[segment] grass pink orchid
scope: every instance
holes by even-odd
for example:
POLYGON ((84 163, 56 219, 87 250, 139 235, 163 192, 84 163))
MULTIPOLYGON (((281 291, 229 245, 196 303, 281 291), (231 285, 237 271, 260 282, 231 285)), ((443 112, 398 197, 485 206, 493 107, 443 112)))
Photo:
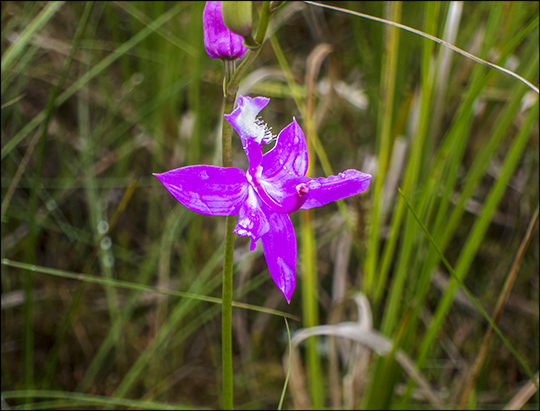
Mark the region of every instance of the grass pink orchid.
POLYGON ((240 136, 249 164, 247 172, 233 167, 226 168, 208 165, 187 166, 159 174, 154 174, 178 201, 191 210, 202 214, 223 216, 240 215, 234 231, 238 235, 251 237, 251 251, 256 247, 256 243, 260 238, 271 277, 289 303, 296 284, 295 272, 297 253, 296 238, 289 214, 300 209, 308 209, 360 193, 367 189, 372 176, 353 169, 347 170, 335 176, 316 178, 305 177, 308 166, 308 156, 305 138, 301 129, 295 119, 275 137, 257 114, 270 102, 268 98, 239 96, 236 109, 230 114, 224 116, 240 136), (264 155, 261 151, 262 145, 275 141, 275 146, 264 155))

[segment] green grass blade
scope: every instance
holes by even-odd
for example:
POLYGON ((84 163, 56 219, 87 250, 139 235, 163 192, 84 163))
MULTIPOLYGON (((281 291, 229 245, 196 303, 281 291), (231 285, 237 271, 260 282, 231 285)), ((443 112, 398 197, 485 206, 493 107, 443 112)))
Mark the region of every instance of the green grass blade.
POLYGON ((539 88, 524 78, 518 75, 512 71, 499 66, 488 61, 482 59, 455 46, 440 39, 418 30, 401 24, 393 20, 387 20, 341 8, 313 2, 305 1, 305 3, 342 12, 377 21, 420 35, 451 49, 456 52, 476 62, 497 70, 515 78, 537 93, 540 94, 539 88))
MULTIPOLYGON (((191 299, 206 302, 217 304, 221 304, 221 298, 212 297, 186 292, 167 290, 142 284, 138 284, 125 281, 110 279, 77 273, 41 266, 28 264, 18 261, 14 261, 4 258, 0 264, 31 271, 70 279, 99 284, 106 286, 113 286, 128 289, 142 291, 153 292, 166 295, 191 299)), ((267 309, 268 308, 233 301, 233 306, 273 315, 285 317, 293 320, 300 321, 300 318, 294 315, 277 310, 267 309)))
MULTIPOLYGON (((185 410, 194 409, 190 405, 182 406, 164 403, 160 402, 146 401, 101 396, 75 392, 70 392, 46 390, 19 390, 15 391, 2 391, 2 399, 51 398, 66 400, 72 400, 69 404, 81 406, 98 405, 103 405, 108 407, 117 406, 132 407, 144 409, 174 409, 185 410)), ((23 409, 34 409, 33 406, 39 406, 40 402, 26 405, 23 409)), ((53 410, 56 407, 50 406, 53 410)))
MULTIPOLYGON (((526 123, 523 125, 506 158, 497 181, 491 190, 481 214, 475 223, 460 256, 456 265, 456 278, 463 279, 466 275, 485 233, 502 195, 513 172, 517 163, 521 156, 529 135, 531 129, 538 117, 537 109, 538 101, 529 114, 526 123)), ((450 283, 438 305, 434 318, 429 327, 420 349, 419 362, 426 358, 427 352, 440 328, 453 300, 457 284, 456 280, 450 283)))
MULTIPOLYGON (((181 12, 185 4, 179 3, 155 20, 148 26, 116 49, 108 56, 95 65, 69 88, 56 99, 55 106, 57 107, 87 84, 91 80, 110 66, 115 61, 151 34, 161 26, 181 12)), ((27 124, 12 138, 8 141, 2 149, 0 159, 3 159, 12 150, 18 145, 20 141, 26 137, 30 132, 44 120, 46 111, 42 111, 27 124)))
POLYGON ((289 351, 288 362, 288 368, 287 373, 282 392, 278 406, 277 410, 281 410, 287 387, 290 374, 291 367, 292 351, 291 343, 290 332, 287 320, 288 319, 284 318, 287 330, 288 342, 289 351))
MULTIPOLYGON (((373 295, 379 255, 381 217, 382 219, 382 203, 383 187, 386 173, 391 154, 392 144, 390 137, 393 121, 394 93, 395 92, 399 41, 399 30, 388 27, 387 36, 385 41, 381 77, 381 92, 378 112, 377 133, 377 156, 378 160, 377 168, 372 185, 372 203, 367 255, 365 259, 363 289, 367 295, 373 295)), ((390 8, 388 12, 393 21, 400 21, 402 2, 388 3, 390 8)))
MULTIPOLYGON (((465 285, 456 270, 455 271, 447 260, 435 241, 410 204, 405 197, 404 193, 399 188, 398 190, 400 194, 406 203, 406 205, 423 231, 430 243, 439 255, 439 256, 451 275, 455 285, 449 285, 448 289, 451 288, 451 292, 455 292, 455 288, 458 286, 464 291, 480 313, 499 336, 505 345, 524 369, 532 382, 533 382, 538 389, 539 387, 533 372, 527 365, 524 360, 510 342, 506 338, 476 298, 472 294, 465 285)), ((436 322, 436 316, 429 327, 436 322)), ((528 121, 529 125, 532 125, 532 121, 528 121)), ((538 102, 535 106, 538 107, 538 102)))
POLYGON ((2 56, 0 69, 2 76, 12 65, 28 44, 33 35, 37 33, 55 14, 65 2, 63 1, 55 1, 47 4, 41 11, 23 31, 17 38, 10 48, 8 48, 2 56))
MULTIPOLYGON (((419 108, 418 125, 416 129, 412 131, 410 147, 410 154, 403 182, 406 192, 415 194, 417 185, 420 184, 422 159, 430 145, 426 144, 427 130, 431 114, 433 82, 435 77, 432 65, 433 42, 426 39, 423 44, 422 65, 422 78, 421 99, 418 103, 419 108)), ((408 218, 404 234, 399 237, 400 246, 398 259, 392 281, 391 290, 387 300, 381 326, 381 332, 390 337, 394 331, 398 320, 398 313, 402 312, 401 307, 407 305, 407 300, 403 298, 403 289, 410 273, 409 269, 414 243, 414 229, 408 218)), ((399 375, 399 368, 397 363, 390 359, 378 359, 376 369, 377 378, 373 379, 369 392, 368 408, 386 408, 390 407, 394 389, 394 385, 399 375), (375 387, 384 387, 382 392, 375 387)), ((404 201, 398 201, 394 209, 390 232, 384 249, 381 266, 377 273, 379 277, 375 294, 375 301, 379 301, 382 297, 386 284, 386 278, 389 270, 405 209, 404 201)), ((425 21, 424 23, 426 32, 432 33, 436 32, 436 22, 438 21, 439 3, 429 1, 426 5, 425 21)), ((402 341, 401 337, 395 341, 402 341)))

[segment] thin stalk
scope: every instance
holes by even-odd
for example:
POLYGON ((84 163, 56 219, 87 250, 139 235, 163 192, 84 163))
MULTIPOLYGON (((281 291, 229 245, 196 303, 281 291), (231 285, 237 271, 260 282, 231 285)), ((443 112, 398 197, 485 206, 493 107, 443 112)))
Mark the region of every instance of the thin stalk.
MULTIPOLYGON (((223 120, 222 123, 222 165, 225 167, 232 167, 232 126, 227 121, 223 120)), ((229 114, 233 110, 236 97, 236 91, 233 93, 230 92, 229 87, 224 87, 224 101, 223 114, 229 114)), ((225 81, 227 85, 231 80, 232 74, 234 71, 234 62, 225 60, 225 81)))
POLYGON ((261 49, 265 39, 271 15, 270 8, 270 1, 263 1, 259 22, 255 39, 255 42, 260 46, 255 49, 251 49, 247 51, 246 55, 232 76, 227 83, 228 93, 236 95, 239 85, 239 83, 246 69, 257 56, 261 49))
MULTIPOLYGON (((226 223, 225 246, 224 252, 222 294, 222 373, 223 409, 233 409, 233 377, 232 354, 232 310, 233 268, 234 235, 233 231, 236 221, 236 216, 226 216, 226 223)), ((223 114, 229 114, 233 110, 240 79, 248 66, 256 57, 260 51, 265 38, 270 18, 269 1, 264 1, 255 40, 259 45, 258 49, 248 51, 240 66, 235 71, 235 62, 225 60, 224 101, 223 114)), ((232 167, 232 127, 228 122, 223 120, 222 125, 222 166, 227 167, 232 167)))
POLYGON ((278 405, 278 410, 282 409, 283 400, 285 395, 290 375, 291 366, 292 352, 290 333, 290 331, 287 320, 284 318, 287 330, 288 340, 288 345, 289 349, 288 354, 288 368, 286 377, 281 397, 280 396, 280 401, 278 405))
MULTIPOLYGON (((317 248, 313 226, 313 210, 301 210, 301 228, 302 282, 302 300, 304 321, 303 326, 309 328, 319 325, 317 260, 316 255, 317 248)), ((331 50, 329 45, 323 44, 315 48, 310 54, 308 58, 306 78, 305 82, 307 94, 304 115, 307 133, 306 141, 309 163, 305 176, 314 177, 315 164, 313 138, 316 134, 315 123, 313 116, 315 104, 315 82, 323 60, 331 50)), ((317 350, 318 338, 311 337, 306 342, 306 353, 308 385, 313 409, 321 409, 324 405, 324 392, 320 357, 317 350)), ((287 71, 289 85, 296 85, 291 72, 287 71)), ((286 61, 280 49, 281 60, 286 61)), ((277 42, 276 37, 272 36, 273 41, 277 42)), ((301 100, 297 99, 297 105, 301 100)))
MULTIPOLYGON (((232 310, 233 276, 234 227, 236 223, 236 216, 226 216, 226 223, 225 246, 224 252, 222 294, 222 367, 223 409, 233 409, 233 377, 232 354, 232 310)), ((259 46, 257 49, 248 51, 246 56, 236 70, 234 61, 225 60, 224 93, 224 101, 223 114, 229 114, 233 111, 240 79, 248 66, 256 57, 260 51, 265 38, 270 18, 269 1, 263 2, 259 23, 255 40, 259 46)), ((227 167, 232 167, 232 127, 228 122, 223 120, 222 125, 222 166, 227 167)))
MULTIPOLYGON (((513 263, 509 274, 506 280, 502 291, 499 297, 492 319, 493 323, 497 323, 501 315, 509 296, 517 275, 526 250, 532 236, 533 231, 538 220, 539 211, 538 206, 530 222, 527 231, 522 241, 513 263)), ((458 407, 459 410, 463 410, 468 401, 486 357, 494 331, 490 326, 485 334, 480 351, 469 374, 469 376, 458 407)))
POLYGON ((236 221, 235 216, 228 216, 226 219, 226 231, 223 270, 222 299, 222 359, 223 409, 228 410, 233 410, 233 375, 232 352, 232 304, 233 276, 233 265, 234 235, 233 231, 236 221))
MULTIPOLYGON (((225 246, 224 252, 223 271, 222 294, 222 373, 223 395, 223 409, 229 410, 233 409, 233 376, 232 353, 232 305, 233 283, 233 265, 234 235, 233 231, 236 221, 236 216, 226 216, 226 223, 225 246)), ((224 167, 232 167, 232 127, 227 121, 222 120, 222 163, 224 167)), ((236 95, 236 91, 229 93, 228 87, 225 87, 224 105, 223 114, 228 114, 232 112, 234 105, 236 95)), ((234 71, 234 61, 229 61, 225 60, 225 84, 228 85, 234 71)))
MULTIPOLYGON (((316 249, 315 238, 312 221, 313 219, 313 210, 301 210, 302 264, 303 268, 302 277, 302 285, 303 325, 306 329, 319 325, 318 294, 318 281, 316 267, 316 249)), ((306 341, 307 378, 313 409, 321 409, 324 405, 324 393, 322 381, 322 374, 320 357, 317 351, 317 339, 312 337, 306 341)))
MULTIPOLYGON (((302 266, 303 266, 302 281, 303 324, 304 328, 310 328, 319 325, 318 294, 318 282, 316 266, 316 249, 315 236, 312 222, 313 218, 313 210, 301 210, 302 266)), ((306 348, 307 374, 310 390, 310 395, 313 409, 321 409, 324 405, 324 391, 322 381, 322 374, 320 357, 317 351, 317 339, 312 337, 306 341, 306 348)), ((306 175, 312 176, 314 167, 311 139, 307 138, 307 142, 309 165, 306 175)))

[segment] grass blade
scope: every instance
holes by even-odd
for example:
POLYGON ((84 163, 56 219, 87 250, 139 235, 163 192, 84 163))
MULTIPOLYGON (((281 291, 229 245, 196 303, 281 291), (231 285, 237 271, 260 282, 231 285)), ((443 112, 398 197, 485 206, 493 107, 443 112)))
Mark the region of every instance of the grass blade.
POLYGON ((287 330, 288 342, 289 351, 288 360, 288 368, 286 377, 282 392, 278 406, 277 410, 281 410, 289 379, 291 367, 292 349, 291 344, 290 331, 287 320, 288 319, 284 318, 287 330))
POLYGON ((55 1, 47 4, 42 10, 23 31, 17 38, 12 45, 2 56, 1 63, 1 71, 2 75, 9 69, 22 52, 34 34, 40 30, 55 14, 65 2, 63 1, 55 1))
MULTIPOLYGON (((535 384, 538 390, 538 383, 532 371, 525 362, 518 352, 506 338, 484 309, 480 303, 472 294, 468 289, 447 260, 426 227, 422 222, 406 198, 401 189, 397 189, 405 202, 407 207, 421 228, 430 243, 439 255, 441 260, 450 273, 454 282, 464 291, 481 314, 499 336, 505 345, 524 369, 532 382, 535 384)), ((435 324, 435 319, 431 322, 435 324)), ((432 341, 430 338, 428 341, 432 341)))
MULTIPOLYGON (((212 297, 185 292, 161 289, 155 287, 118 280, 110 279, 77 273, 41 266, 28 264, 18 261, 14 261, 4 258, 1 262, 2 265, 9 266, 31 271, 70 279, 99 284, 106 286, 111 286, 135 290, 153 292, 166 295, 185 298, 217 304, 221 304, 221 298, 212 297)), ((293 320, 300 321, 300 318, 294 315, 280 311, 233 301, 233 306, 273 315, 285 317, 293 320)))
POLYGON ((497 70, 513 77, 520 81, 538 94, 540 94, 539 88, 522 77, 512 71, 482 59, 455 46, 443 40, 416 29, 409 27, 393 21, 388 20, 341 8, 324 4, 307 1, 305 3, 333 10, 338 11, 373 20, 387 24, 422 36, 449 48, 458 53, 476 62, 497 70))

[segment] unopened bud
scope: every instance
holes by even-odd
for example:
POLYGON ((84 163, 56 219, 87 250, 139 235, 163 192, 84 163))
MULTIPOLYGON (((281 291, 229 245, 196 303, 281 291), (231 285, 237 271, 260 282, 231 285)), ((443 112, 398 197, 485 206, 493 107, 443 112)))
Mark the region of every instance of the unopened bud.
POLYGON ((223 21, 226 27, 234 33, 243 36, 247 36, 251 35, 252 27, 252 1, 222 1, 222 11, 223 21))
POLYGON ((218 58, 224 60, 234 60, 243 57, 247 49, 242 43, 244 37, 232 32, 226 27, 223 21, 222 12, 222 5, 220 1, 207 1, 203 13, 204 43, 206 51, 211 58, 218 58))

